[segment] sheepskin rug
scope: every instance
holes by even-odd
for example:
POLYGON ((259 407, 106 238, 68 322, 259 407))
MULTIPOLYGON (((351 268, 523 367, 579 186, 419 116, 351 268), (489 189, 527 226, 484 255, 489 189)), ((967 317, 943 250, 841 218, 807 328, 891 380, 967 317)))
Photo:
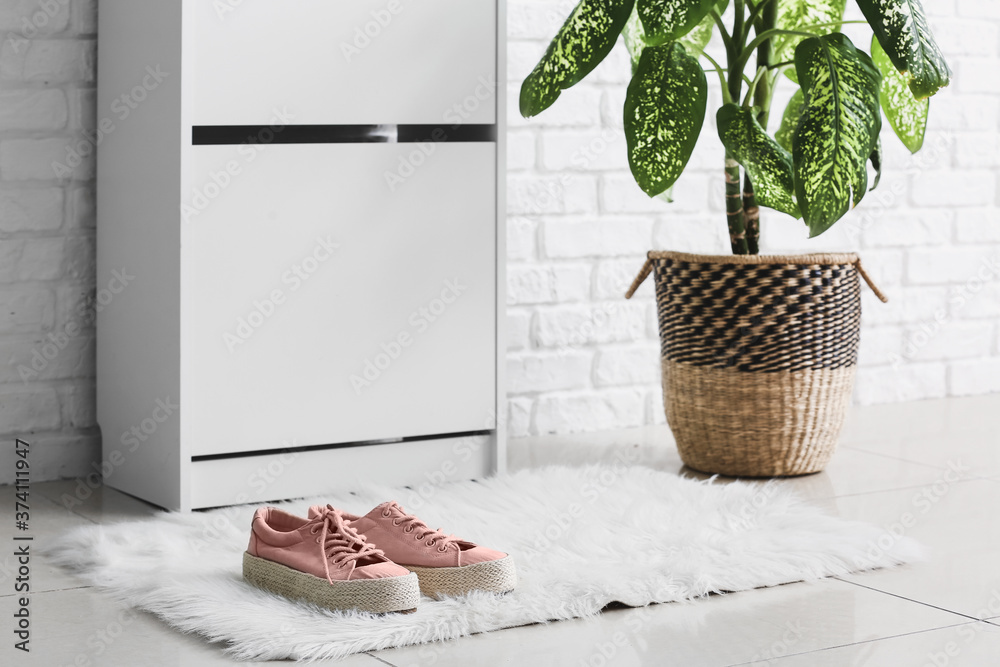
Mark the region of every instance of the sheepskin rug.
POLYGON ((514 554, 519 578, 517 590, 503 596, 481 593, 443 600, 423 599, 416 613, 378 616, 361 613, 330 612, 265 593, 241 581, 241 556, 247 542, 254 507, 244 506, 183 515, 170 512, 149 520, 78 528, 47 552, 49 557, 127 604, 152 612, 180 631, 197 633, 214 642, 222 642, 231 656, 243 660, 336 658, 359 652, 449 639, 519 625, 593 615, 613 601, 639 607, 897 565, 919 559, 920 547, 907 538, 886 539, 883 529, 826 515, 774 481, 765 485, 695 481, 647 468, 622 466, 532 469, 484 480, 413 489, 371 487, 363 492, 286 502, 280 506, 304 516, 308 505, 327 502, 352 513, 363 513, 392 498, 433 527, 514 554))

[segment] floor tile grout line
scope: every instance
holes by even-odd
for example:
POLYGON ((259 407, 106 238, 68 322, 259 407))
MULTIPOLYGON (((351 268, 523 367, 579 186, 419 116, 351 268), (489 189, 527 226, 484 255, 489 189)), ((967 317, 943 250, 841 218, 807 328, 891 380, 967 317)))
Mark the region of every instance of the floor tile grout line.
MULTIPOLYGON (((866 644, 882 642, 898 638, 923 634, 925 633, 954 628, 976 622, 971 620, 966 622, 958 623, 908 632, 871 639, 825 647, 797 653, 790 653, 777 659, 778 664, 782 660, 798 656, 807 656, 812 654, 866 644)), ((729 665, 726 667, 743 667, 756 664, 755 662, 748 661, 729 665)))
POLYGON ((932 604, 913 599, 900 594, 894 593, 842 578, 838 576, 833 578, 843 582, 904 600, 952 614, 974 621, 981 622, 989 622, 984 619, 979 618, 932 604))
MULTIPOLYGON (((104 522, 96 520, 71 508, 69 508, 51 499, 47 499, 57 507, 61 508, 76 516, 80 517, 96 525, 105 525, 104 522)), ((143 516, 129 517, 128 520, 133 521, 143 520, 150 517, 148 516, 143 516)), ((117 492, 117 490, 101 485, 102 491, 107 490, 112 490, 117 492)), ((81 501, 81 504, 86 504, 86 501, 81 501)), ((101 517, 102 519, 108 517, 101 517)))
MULTIPOLYGON (((58 500, 40 492, 36 492, 39 496, 49 503, 54 508, 81 518, 95 525, 99 525, 99 522, 74 510, 58 500)), ((51 482, 67 481, 69 480, 48 480, 51 482)), ((81 504, 85 504, 86 501, 81 501, 81 504)), ((38 484, 44 484, 48 482, 41 482, 38 484)))
MULTIPOLYGON (((911 459, 891 455, 866 449, 862 449, 856 446, 848 445, 840 445, 839 449, 846 449, 861 453, 870 454, 895 461, 903 462, 946 472, 949 468, 946 466, 941 466, 911 459)), ((971 474, 970 479, 985 479, 993 481, 998 481, 997 476, 984 475, 978 474, 971 474)))
POLYGON ((383 659, 382 658, 371 653, 366 653, 364 654, 380 662, 381 663, 390 667, 398 667, 393 663, 389 662, 383 659))
MULTIPOLYGON (((43 595, 51 593, 56 593, 92 588, 96 588, 92 585, 86 584, 87 585, 73 586, 48 590, 32 590, 30 595, 43 595)), ((7 594, 0 595, 0 599, 16 597, 24 593, 9 593, 7 594)))
POLYGON ((92 589, 96 591, 101 591, 98 587, 88 584, 68 587, 44 591, 34 591, 33 594, 43 595, 48 594, 87 589, 92 589))
POLYGON ((74 515, 82 518, 90 522, 95 525, 104 525, 99 522, 85 515, 79 513, 72 509, 67 509, 70 513, 74 515))
MULTIPOLYGON (((897 492, 918 489, 922 489, 932 485, 936 482, 929 482, 927 483, 886 489, 863 491, 830 496, 808 498, 809 501, 818 500, 831 500, 883 493, 897 492)), ((998 482, 998 480, 992 480, 985 478, 972 477, 968 478, 964 478, 948 483, 957 485, 962 483, 988 481, 998 482)))
MULTIPOLYGON (((810 496, 802 498, 808 503, 819 504, 826 501, 883 493, 888 493, 905 491, 917 489, 922 489, 935 484, 937 480, 923 483, 897 487, 874 489, 849 493, 819 496, 810 496)), ((992 479, 984 477, 970 477, 959 479, 948 484, 957 484, 986 481, 1000 483, 1000 479, 992 479)), ((751 480, 737 480, 747 482, 751 480)))
MULTIPOLYGON (((137 497, 106 485, 102 482, 95 487, 90 487, 93 493, 102 492, 100 493, 111 492, 117 494, 129 500, 137 501, 142 504, 157 510, 163 510, 137 497)), ((58 498, 51 497, 42 492, 38 491, 38 494, 54 506, 86 519, 94 523, 101 523, 64 505, 63 501, 58 498)), ((53 484, 63 482, 71 482, 83 480, 83 477, 76 477, 72 478, 62 478, 55 480, 47 480, 43 482, 39 482, 36 484, 53 484)), ((87 505, 93 496, 91 495, 84 499, 77 497, 78 502, 74 505, 87 505)), ((64 491, 63 496, 68 495, 64 491)), ((142 518, 137 516, 135 519, 142 518)))
POLYGON ((938 465, 901 457, 861 448, 854 445, 840 444, 839 448, 861 453, 868 454, 896 461, 899 461, 934 469, 937 470, 948 470, 946 466, 943 467, 938 465))
MULTIPOLYGON (((74 515, 84 519, 94 524, 98 523, 90 518, 80 514, 57 500, 39 492, 35 492, 38 496, 51 505, 52 509, 54 509, 74 515)), ((41 482, 38 484, 43 484, 47 482, 41 482)), ((63 480, 54 480, 58 482, 63 480)))

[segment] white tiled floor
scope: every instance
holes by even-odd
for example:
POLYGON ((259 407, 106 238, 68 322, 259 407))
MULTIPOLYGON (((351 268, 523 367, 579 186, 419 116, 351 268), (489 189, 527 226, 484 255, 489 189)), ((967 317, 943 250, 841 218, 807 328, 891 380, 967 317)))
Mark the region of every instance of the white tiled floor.
MULTIPOLYGON (((511 629, 440 644, 408 647, 357 656, 339 663, 346 666, 411 665, 540 665, 598 667, 605 665, 711 666, 772 664, 777 667, 863 665, 909 666, 1000 665, 1000 457, 1000 395, 855 409, 838 453, 826 472, 780 482, 837 515, 876 523, 921 540, 929 549, 927 562, 904 568, 715 597, 689 603, 609 610, 596 618, 511 629)), ((0 665, 144 665, 214 665, 230 663, 217 645, 175 632, 147 614, 130 612, 90 587, 36 559, 32 571, 33 652, 27 658, 11 649, 10 620, 14 608, 12 554, 0 557, 0 635, 0 665)), ((510 443, 511 468, 610 461, 625 447, 638 453, 642 464, 688 476, 703 477, 683 467, 665 426, 623 432, 526 439, 510 443)), ((75 480, 37 484, 33 486, 32 521, 38 543, 53 539, 71 526, 142 518, 156 509, 113 490, 98 489, 82 504, 66 509, 62 496, 76 487, 75 480)), ((13 517, 12 489, 0 486, 0 531, 9 532, 13 517)))

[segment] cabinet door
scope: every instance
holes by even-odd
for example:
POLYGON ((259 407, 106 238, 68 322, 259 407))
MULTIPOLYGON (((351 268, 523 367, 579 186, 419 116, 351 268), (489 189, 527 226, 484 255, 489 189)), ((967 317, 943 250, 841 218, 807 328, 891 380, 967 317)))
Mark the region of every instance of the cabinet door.
POLYGON ((184 436, 192 456, 320 444, 344 443, 484 430, 495 404, 496 338, 495 144, 489 143, 433 144, 324 144, 192 147, 192 167, 186 181, 182 229, 182 405, 184 436))
POLYGON ((194 125, 258 125, 272 122, 277 109, 292 116, 294 124, 493 124, 496 119, 496 5, 494 0, 245 0, 240 3, 191 0, 186 4, 189 39, 185 39, 185 82, 194 125))

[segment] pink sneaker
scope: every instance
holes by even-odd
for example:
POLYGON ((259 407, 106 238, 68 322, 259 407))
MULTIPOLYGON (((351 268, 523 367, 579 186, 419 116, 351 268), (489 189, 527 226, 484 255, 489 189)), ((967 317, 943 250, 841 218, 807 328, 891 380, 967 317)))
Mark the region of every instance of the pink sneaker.
MULTIPOLYGON (((394 562, 418 574, 421 591, 428 596, 457 595, 477 590, 501 593, 511 591, 516 586, 516 574, 512 557, 502 552, 483 547, 430 528, 415 516, 408 514, 395 502, 386 502, 376 507, 365 516, 343 515, 353 528, 384 552, 394 562)), ((315 506, 310 512, 322 510, 315 506)))
POLYGON ((415 610, 420 594, 416 575, 390 561, 385 554, 351 528, 342 513, 328 506, 304 519, 272 507, 258 509, 253 518, 248 548, 243 557, 243 576, 250 584, 288 598, 305 601, 333 610, 358 610, 376 613, 415 610))

